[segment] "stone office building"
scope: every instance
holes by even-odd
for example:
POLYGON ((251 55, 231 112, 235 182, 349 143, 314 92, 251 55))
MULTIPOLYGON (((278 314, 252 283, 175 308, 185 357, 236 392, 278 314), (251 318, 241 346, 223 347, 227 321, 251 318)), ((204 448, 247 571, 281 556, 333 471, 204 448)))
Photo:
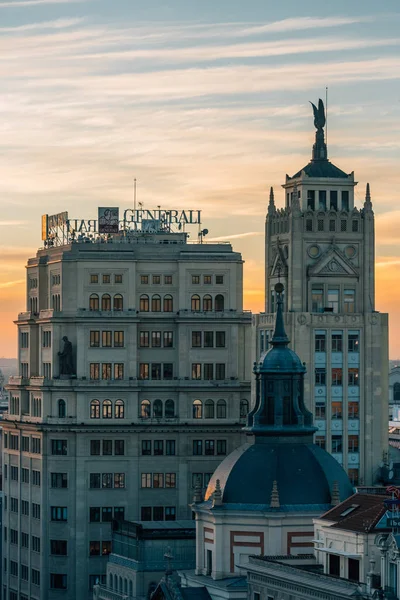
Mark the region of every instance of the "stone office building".
POLYGON ((255 317, 258 357, 268 348, 276 308, 275 285, 281 279, 287 292, 285 297, 286 325, 293 348, 308 366, 305 388, 318 430, 315 439, 316 443, 331 453, 347 471, 352 482, 369 485, 375 482, 380 472, 379 466, 387 450, 388 382, 388 315, 377 312, 375 306, 374 215, 368 183, 363 207, 357 209, 354 199, 355 173, 347 174, 328 160, 323 128, 325 120, 322 101, 315 111, 316 140, 313 147, 312 160, 293 176, 286 176, 284 209, 276 208, 272 189, 266 220, 265 260, 266 264, 265 312, 255 317))
POLYGON ((251 335, 251 315, 243 310, 242 256, 226 243, 188 243, 187 234, 166 229, 156 220, 151 228, 105 235, 72 236, 65 230, 62 236, 50 238, 27 264, 27 311, 18 315, 20 375, 9 380, 10 408, 3 423, 4 504, 3 509, 3 587, 6 600, 28 599, 86 598, 96 581, 103 581, 111 545, 111 519, 150 521, 191 519, 190 505, 196 481, 205 488, 218 463, 243 441, 242 427, 249 407, 251 364, 248 349, 251 335))

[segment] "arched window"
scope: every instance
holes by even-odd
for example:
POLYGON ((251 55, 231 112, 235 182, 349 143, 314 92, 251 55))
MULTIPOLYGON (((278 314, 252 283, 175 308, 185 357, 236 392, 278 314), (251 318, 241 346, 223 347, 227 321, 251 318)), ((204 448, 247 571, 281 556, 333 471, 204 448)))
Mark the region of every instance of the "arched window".
POLYGON ((151 308, 152 312, 161 312, 161 297, 158 295, 153 295, 152 297, 151 304, 151 308))
POLYGON ((200 296, 198 295, 193 295, 191 298, 191 310, 194 311, 200 311, 200 296))
POLYGON ((59 399, 58 402, 58 417, 61 418, 65 418, 66 416, 66 404, 65 400, 61 399, 59 399))
POLYGON ((101 303, 101 310, 104 311, 111 311, 111 297, 109 294, 105 294, 102 296, 101 303))
POLYGON ((224 297, 222 294, 218 294, 215 298, 215 311, 223 311, 224 309, 224 297))
POLYGON ((214 405, 214 401, 210 399, 209 399, 205 401, 205 415, 204 415, 206 419, 214 418, 214 414, 215 410, 214 405))
POLYGON ((161 400, 158 399, 153 402, 153 417, 157 418, 161 418, 163 415, 163 405, 161 400))
POLYGON ((399 384, 398 382, 394 384, 393 389, 393 398, 394 402, 399 403, 400 403, 400 382, 399 384))
POLYGON ((124 417, 124 402, 121 400, 117 400, 115 403, 115 418, 118 418, 123 419, 124 417))
POLYGON ((149 298, 147 295, 143 295, 141 296, 140 297, 140 303, 139 310, 142 312, 148 312, 149 310, 149 298))
POLYGON ((100 417, 100 404, 99 400, 92 400, 90 404, 90 418, 93 419, 99 419, 100 417))
POLYGON ((193 418, 196 419, 201 419, 203 411, 202 410, 202 402, 199 400, 195 400, 193 403, 193 418))
POLYGON ((122 595, 123 589, 123 581, 121 575, 119 578, 119 591, 122 595))
POLYGON ((173 312, 173 299, 171 295, 165 295, 163 299, 163 311, 166 312, 173 312))
POLYGON ((96 294, 92 294, 89 299, 89 310, 92 311, 99 311, 99 296, 96 294))
POLYGON ((212 311, 212 297, 209 295, 205 295, 203 298, 203 311, 212 311))
POLYGON ((114 576, 114 590, 117 591, 118 591, 118 578, 116 574, 114 576))
POLYGON ((109 400, 105 400, 103 401, 102 410, 102 417, 105 419, 111 419, 112 417, 112 402, 109 400))
POLYGON ((124 594, 127 594, 128 592, 128 583, 126 578, 124 578, 124 594))
POLYGON ((131 579, 129 582, 129 596, 133 597, 133 584, 131 579))
POLYGON ((168 399, 165 403, 165 417, 168 418, 173 418, 175 415, 175 407, 174 402, 172 399, 168 399))
POLYGON ((226 402, 224 399, 220 399, 217 403, 217 418, 220 419, 225 419, 227 415, 227 407, 226 402))
POLYGON ((113 300, 113 310, 116 311, 122 311, 123 309, 123 296, 120 294, 115 294, 113 300))
POLYGON ((143 400, 141 403, 141 409, 140 414, 141 418, 149 418, 151 413, 151 404, 149 400, 143 400))
POLYGON ((249 404, 247 400, 246 399, 242 399, 240 402, 240 418, 244 418, 248 416, 247 415, 249 411, 249 404))
POLYGON ((109 577, 109 585, 110 589, 113 589, 113 576, 110 572, 109 577))

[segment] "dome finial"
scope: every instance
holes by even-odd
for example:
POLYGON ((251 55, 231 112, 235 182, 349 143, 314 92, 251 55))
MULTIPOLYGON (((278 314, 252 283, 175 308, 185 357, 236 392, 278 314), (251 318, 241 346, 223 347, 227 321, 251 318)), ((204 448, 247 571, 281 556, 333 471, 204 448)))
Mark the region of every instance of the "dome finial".
POLYGON ((364 209, 367 210, 372 210, 372 204, 370 190, 370 185, 368 182, 366 185, 366 192, 364 205, 364 209))
POLYGON ((274 191, 272 186, 271 185, 269 198, 268 213, 270 215, 274 213, 275 213, 276 209, 274 199, 274 191))
POLYGON ((273 508, 280 508, 280 504, 278 487, 277 482, 275 479, 273 482, 272 492, 271 490, 270 507, 273 508))
POLYGON ((290 342, 286 334, 283 317, 283 299, 282 295, 284 290, 283 284, 279 282, 275 286, 275 290, 277 297, 277 310, 276 315, 275 328, 273 336, 271 342, 272 346, 282 345, 286 345, 290 342))
POLYGON ((218 478, 216 481, 215 489, 213 493, 213 501, 212 505, 213 509, 216 506, 221 506, 222 504, 222 493, 220 485, 220 481, 218 478))

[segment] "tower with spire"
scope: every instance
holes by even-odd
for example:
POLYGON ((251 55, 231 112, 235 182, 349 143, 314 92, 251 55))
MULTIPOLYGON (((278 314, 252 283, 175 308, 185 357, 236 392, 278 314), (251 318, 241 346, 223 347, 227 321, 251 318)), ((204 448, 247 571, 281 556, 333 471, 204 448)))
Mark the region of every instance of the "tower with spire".
POLYGON ((256 355, 257 360, 268 349, 278 304, 277 282, 282 282, 285 288, 284 317, 291 339, 291 346, 308 365, 308 372, 305 376, 305 404, 314 415, 317 429, 315 442, 330 452, 347 471, 353 483, 369 485, 380 482, 380 464, 387 448, 388 346, 388 315, 376 312, 375 295, 374 215, 369 182, 366 186, 365 200, 359 207, 355 205, 355 172, 346 173, 330 161, 324 132, 325 120, 324 106, 321 99, 316 107, 313 103, 315 135, 310 161, 292 176, 286 175, 283 202, 278 202, 271 187, 265 226, 265 313, 256 317, 257 342, 256 355))

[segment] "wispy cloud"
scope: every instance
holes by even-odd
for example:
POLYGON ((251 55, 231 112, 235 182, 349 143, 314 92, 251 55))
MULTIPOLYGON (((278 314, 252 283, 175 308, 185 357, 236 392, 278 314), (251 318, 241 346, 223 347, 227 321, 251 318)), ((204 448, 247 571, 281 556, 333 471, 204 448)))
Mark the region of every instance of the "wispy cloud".
POLYGON ((0 34, 5 33, 14 33, 16 34, 30 31, 52 29, 60 29, 72 27, 84 21, 84 18, 65 18, 63 19, 58 19, 51 21, 47 21, 35 23, 31 23, 23 25, 11 27, 0 27, 0 34))
POLYGON ((7 226, 18 226, 25 225, 29 222, 25 221, 15 220, 0 220, 0 227, 7 226))
POLYGON ((259 231, 253 231, 249 232, 245 232, 237 234, 230 234, 222 236, 210 238, 204 238, 209 242, 228 241, 232 239, 236 239, 248 237, 258 236, 263 235, 263 232, 259 231))
POLYGON ((30 6, 43 5, 62 4, 66 4, 86 2, 90 2, 95 0, 14 0, 8 1, 0 2, 0 8, 17 8, 30 6))
POLYGON ((19 279, 21 280, 9 281, 8 281, 0 283, 0 288, 8 288, 12 287, 25 283, 25 279, 19 279))

